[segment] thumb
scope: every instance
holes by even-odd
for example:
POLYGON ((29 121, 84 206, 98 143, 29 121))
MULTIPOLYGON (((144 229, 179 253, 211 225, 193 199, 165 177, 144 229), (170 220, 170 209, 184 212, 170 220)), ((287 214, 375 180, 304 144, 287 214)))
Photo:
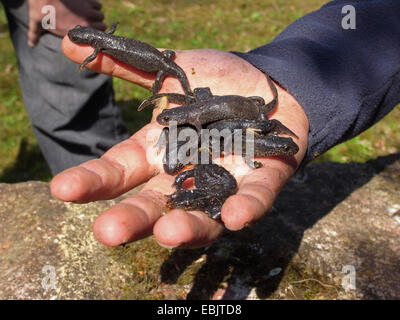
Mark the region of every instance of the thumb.
POLYGON ((29 28, 27 37, 28 39, 28 45, 32 47, 36 45, 38 42, 41 35, 43 31, 41 25, 41 21, 40 19, 38 20, 31 17, 30 16, 29 23, 29 28))

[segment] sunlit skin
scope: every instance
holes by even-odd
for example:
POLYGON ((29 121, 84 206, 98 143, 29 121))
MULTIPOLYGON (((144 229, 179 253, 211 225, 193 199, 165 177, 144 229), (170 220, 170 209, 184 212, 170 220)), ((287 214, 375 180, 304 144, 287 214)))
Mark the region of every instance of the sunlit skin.
MULTIPOLYGON (((279 120, 299 136, 293 140, 299 145, 299 152, 291 159, 275 157, 256 159, 263 163, 263 167, 255 170, 246 168, 248 174, 239 176, 238 172, 243 170, 244 163, 225 166, 237 178, 239 187, 236 194, 228 198, 222 208, 220 222, 211 219, 205 214, 199 211, 186 211, 174 209, 164 215, 166 196, 174 192, 172 185, 175 177, 162 172, 162 163, 147 163, 146 150, 153 147, 154 141, 145 140, 150 129, 160 133, 162 128, 153 118, 151 122, 133 135, 127 140, 113 147, 99 159, 89 161, 64 171, 53 178, 51 185, 52 194, 60 200, 82 203, 103 199, 112 199, 144 183, 140 192, 124 200, 102 213, 96 220, 93 227, 96 238, 105 245, 114 246, 138 240, 153 234, 157 242, 164 247, 185 247, 193 248, 208 245, 217 239, 225 228, 235 231, 255 222, 267 214, 280 190, 292 175, 303 158, 307 147, 308 120, 301 106, 287 91, 278 86, 279 102, 278 106, 270 116, 279 120)), ((263 73, 244 60, 230 53, 209 49, 177 51, 175 62, 185 70, 192 88, 209 86, 215 95, 234 94, 246 96, 261 96, 267 101, 272 100, 272 93, 263 73)), ((92 62, 87 67, 98 72, 118 77, 150 89, 156 75, 144 73, 122 64, 106 54, 101 54, 92 62)), ((91 47, 73 44, 66 36, 62 44, 63 51, 68 58, 79 64, 94 51, 91 47)), ((160 92, 182 92, 182 87, 176 78, 166 77, 160 92)))

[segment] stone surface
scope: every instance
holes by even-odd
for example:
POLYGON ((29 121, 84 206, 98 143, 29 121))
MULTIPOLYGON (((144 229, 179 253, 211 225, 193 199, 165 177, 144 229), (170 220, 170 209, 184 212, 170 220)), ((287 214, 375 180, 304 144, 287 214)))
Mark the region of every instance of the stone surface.
POLYGON ((52 299, 56 298, 75 299, 110 298, 117 297, 124 280, 128 276, 121 266, 114 264, 107 257, 107 252, 94 238, 91 231, 91 225, 96 215, 102 210, 106 209, 113 201, 100 202, 84 205, 75 205, 54 200, 50 194, 48 184, 41 182, 29 182, 16 184, 0 184, 0 299, 52 299), (54 274, 55 281, 50 280, 54 274), (104 277, 105 271, 108 276, 104 277))
POLYGON ((362 163, 317 163, 309 165, 302 174, 295 177, 283 190, 270 213, 256 224, 238 232, 227 232, 212 246, 195 250, 169 250, 159 247, 152 238, 116 248, 105 248, 94 239, 91 229, 95 217, 116 201, 102 201, 82 205, 65 203, 52 199, 47 183, 31 182, 15 184, 0 184, 0 299, 241 299, 400 299, 400 157, 400 153, 362 163), (350 280, 354 270, 355 288, 350 280), (347 290, 341 284, 347 284, 347 290))

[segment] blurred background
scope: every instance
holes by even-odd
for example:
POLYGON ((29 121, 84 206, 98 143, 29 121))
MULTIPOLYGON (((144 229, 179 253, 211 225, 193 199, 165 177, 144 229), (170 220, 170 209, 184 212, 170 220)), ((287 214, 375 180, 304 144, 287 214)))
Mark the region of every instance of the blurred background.
MULTIPOLYGON (((247 51, 271 41, 289 24, 309 12, 317 9, 328 0, 275 0, 263 1, 241 0, 204 0, 198 1, 184 0, 140 1, 103 0, 103 10, 108 25, 116 21, 121 21, 116 34, 145 41, 156 47, 177 49, 214 48, 224 50, 247 51)), ((22 101, 21 93, 18 83, 18 75, 16 58, 9 36, 4 9, 0 5, 0 174, 0 182, 14 183, 29 180, 50 181, 51 173, 41 154, 22 101)), ((399 131, 400 109, 398 105, 392 112, 376 125, 357 137, 332 149, 314 161, 361 162, 400 150, 400 136, 399 131)), ((118 79, 114 79, 114 87, 117 101, 123 113, 124 120, 132 133, 139 129, 150 120, 151 108, 138 113, 136 109, 141 100, 151 95, 149 92, 131 83, 118 79)))

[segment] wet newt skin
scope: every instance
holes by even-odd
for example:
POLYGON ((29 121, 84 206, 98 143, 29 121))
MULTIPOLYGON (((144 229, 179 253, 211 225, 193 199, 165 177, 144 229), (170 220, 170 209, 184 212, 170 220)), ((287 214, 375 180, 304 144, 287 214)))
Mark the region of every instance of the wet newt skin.
MULTIPOLYGON (((292 138, 277 136, 281 133, 288 134, 287 130, 295 136, 295 134, 284 126, 277 120, 271 120, 264 122, 251 122, 246 120, 240 121, 227 121, 223 120, 209 124, 206 128, 211 129, 223 130, 226 129, 230 130, 230 134, 233 134, 235 129, 240 129, 259 128, 260 131, 255 131, 253 137, 249 139, 247 143, 253 144, 253 155, 256 157, 281 156, 291 156, 297 153, 299 149, 297 145, 292 138)), ((188 139, 184 140, 169 141, 169 128, 165 127, 157 143, 160 149, 165 146, 165 153, 163 159, 163 165, 164 171, 168 174, 175 174, 182 170, 186 164, 190 164, 193 158, 197 159, 200 155, 193 152, 195 148, 198 152, 201 145, 201 141, 200 137, 193 145, 188 144, 186 150, 192 147, 191 157, 186 158, 187 162, 181 162, 178 153, 181 147, 188 143, 188 139), (174 147, 177 152, 170 152, 174 147)), ((247 156, 246 147, 246 132, 242 132, 242 155, 249 166, 255 168, 260 166, 260 162, 254 162, 247 156)), ((228 135, 225 140, 221 138, 220 143, 220 151, 226 154, 231 154, 233 149, 231 146, 232 137, 228 135), (226 144, 230 141, 230 145, 226 144)), ((194 136, 195 130, 190 126, 184 125, 177 127, 177 138, 183 129, 192 130, 194 136)), ((212 150, 211 139, 209 149, 204 151, 210 153, 212 158, 212 150)))
POLYGON ((160 90, 163 79, 167 76, 172 76, 178 78, 186 95, 192 95, 192 94, 186 74, 173 60, 175 56, 175 52, 171 50, 160 51, 148 44, 137 40, 113 35, 116 29, 118 23, 114 23, 111 27, 109 31, 105 32, 94 29, 90 27, 77 26, 68 32, 68 36, 71 41, 78 44, 86 44, 92 46, 95 50, 80 66, 80 70, 88 63, 94 60, 100 52, 106 53, 126 64, 133 67, 146 72, 156 72, 157 74, 152 89, 154 95, 160 90))
POLYGON ((279 120, 272 119, 267 121, 241 120, 222 120, 211 123, 207 125, 207 129, 215 129, 221 131, 227 129, 233 133, 235 129, 249 130, 253 130, 256 134, 265 135, 270 135, 286 134, 293 137, 298 138, 296 134, 288 128, 282 124, 279 120))
MULTIPOLYGON (((181 172, 176 176, 174 184, 176 191, 168 197, 167 206, 171 208, 179 208, 187 210, 201 210, 207 213, 210 218, 215 219, 220 219, 221 209, 228 197, 236 193, 237 189, 237 183, 235 178, 224 168, 213 163, 211 158, 211 163, 195 165, 193 169, 181 172), (183 183, 190 178, 194 178, 194 184, 197 189, 187 189, 183 188, 183 183)), ((298 152, 298 146, 291 138, 272 135, 267 137, 258 135, 254 135, 253 140, 254 152, 254 156, 259 157, 282 155, 292 155, 298 152)), ((172 162, 168 155, 168 143, 164 159, 164 170, 170 174, 175 174, 184 168, 185 163, 178 162, 176 158, 172 162)), ((254 161, 247 156, 246 143, 245 137, 243 140, 243 148, 242 155, 247 164, 253 168, 261 167, 261 163, 254 161)), ((220 144, 221 151, 226 151, 223 144, 220 144)))
MULTIPOLYGON (((242 155, 246 163, 252 168, 260 168, 263 164, 257 161, 253 161, 248 152, 251 154, 251 152, 246 149, 248 143, 253 146, 253 153, 254 157, 260 157, 283 156, 292 156, 297 153, 299 149, 298 145, 294 142, 292 138, 288 137, 283 137, 272 135, 266 137, 254 135, 253 139, 246 140, 244 136, 242 143, 242 155)), ((221 150, 228 154, 232 153, 231 149, 225 150, 221 144, 221 150)))
MULTIPOLYGON (((268 120, 267 115, 277 104, 276 87, 273 100, 267 106, 261 97, 221 96, 213 96, 208 88, 199 88, 194 90, 194 97, 182 97, 170 96, 178 103, 184 99, 191 99, 189 105, 163 111, 156 119, 160 124, 169 125, 169 121, 173 120, 177 122, 178 135, 184 128, 193 130, 192 125, 197 129, 197 138, 192 143, 197 152, 196 156, 205 151, 211 153, 211 139, 209 150, 200 149, 202 128, 219 131, 228 130, 231 135, 238 129, 242 129, 242 155, 247 164, 253 168, 259 168, 262 164, 251 159, 247 152, 246 148, 249 144, 253 146, 252 150, 255 157, 278 156, 291 156, 297 153, 299 148, 292 138, 277 136, 281 133, 296 137, 296 134, 285 126, 279 121, 274 119, 268 120), (248 130, 252 130, 253 134, 250 139, 244 134, 248 130)), ((188 210, 201 210, 207 213, 210 218, 219 219, 222 206, 228 197, 236 193, 237 185, 235 178, 225 169, 215 164, 209 159, 208 163, 197 164, 193 169, 179 173, 175 180, 176 192, 170 195, 168 199, 168 206, 172 208, 180 208, 188 210), (194 176, 196 189, 182 189, 183 182, 194 176)), ((188 141, 168 141, 169 128, 165 127, 163 131, 165 138, 166 152, 163 159, 165 173, 174 174, 182 170, 186 164, 190 164, 192 158, 186 157, 187 163, 181 163, 177 155, 179 150, 188 141), (176 147, 175 152, 171 158, 169 150, 176 147)), ((234 152, 231 147, 227 149, 221 138, 219 149, 226 154, 234 152)))
MULTIPOLYGON (((229 95, 219 96, 213 95, 209 87, 194 89, 193 96, 187 97, 192 101, 194 98, 195 102, 176 108, 163 110, 156 118, 157 122, 162 125, 168 126, 170 121, 176 121, 178 125, 189 124, 195 126, 199 133, 203 125, 221 120, 239 120, 264 121, 268 120, 268 113, 274 109, 278 102, 277 88, 267 74, 265 75, 273 94, 273 98, 267 105, 262 97, 255 96, 249 97, 245 97, 237 95, 229 95)), ((139 108, 143 108, 148 105, 154 101, 144 101, 139 108)))
MULTIPOLYGON (((141 41, 113 35, 118 24, 114 22, 109 31, 104 32, 88 27, 77 26, 67 33, 71 41, 78 44, 85 44, 91 46, 96 50, 80 64, 80 70, 96 58, 99 53, 103 52, 130 66, 146 72, 156 72, 156 78, 152 88, 153 96, 146 100, 139 106, 140 110, 165 96, 170 102, 177 103, 184 106, 163 111, 156 119, 160 124, 168 126, 169 121, 176 121, 181 130, 186 127, 194 126, 199 134, 203 126, 207 128, 220 130, 227 129, 233 132, 236 129, 253 130, 254 156, 293 155, 299 150, 291 138, 276 136, 281 133, 297 137, 292 131, 276 120, 268 120, 268 113, 276 107, 278 99, 276 87, 268 76, 266 76, 273 93, 273 100, 266 105, 262 97, 244 97, 235 95, 219 96, 214 96, 208 88, 196 88, 192 93, 186 74, 173 60, 175 56, 174 51, 168 50, 161 52, 150 45, 141 41), (165 76, 177 77, 183 87, 184 95, 176 93, 158 94, 165 76)), ((222 205, 228 197, 237 191, 237 183, 234 177, 225 169, 215 164, 198 164, 191 170, 181 172, 175 179, 176 192, 169 196, 168 205, 172 207, 193 210, 197 209, 205 211, 213 219, 219 219, 222 205), (182 188, 184 182, 193 176, 196 189, 190 190, 182 188)), ((168 158, 170 148, 180 148, 186 141, 179 141, 175 143, 167 140, 165 143, 167 151, 164 157, 164 168, 167 173, 174 174, 181 170, 184 165, 176 160, 168 158)), ((257 162, 253 163, 243 155, 248 163, 254 168, 258 167, 257 162)), ((225 145, 221 144, 221 151, 227 152, 225 145)), ((162 133, 169 133, 167 127, 162 133)), ((243 146, 245 146, 245 138, 242 139, 243 146)), ((199 138, 196 147, 198 149, 199 138)))
POLYGON ((194 126, 200 133, 202 125, 221 120, 228 119, 233 120, 237 119, 260 120, 267 120, 267 112, 263 108, 263 107, 254 102, 249 98, 233 95, 228 96, 222 96, 214 97, 210 100, 197 102, 192 104, 175 108, 163 110, 156 118, 157 122, 162 125, 168 126, 171 121, 176 121, 177 125, 189 124, 194 126))
MULTIPOLYGON (((184 166, 191 163, 190 159, 189 157, 187 162, 181 162, 179 158, 179 150, 181 150, 181 147, 187 143, 188 143, 188 139, 182 140, 177 139, 174 141, 169 141, 169 128, 165 127, 159 137, 157 144, 159 150, 165 146, 165 150, 163 158, 163 165, 164 171, 168 174, 175 174, 182 170, 184 166), (171 149, 175 152, 170 152, 171 149)), ((188 126, 177 126, 177 137, 179 137, 180 132, 185 129, 188 130, 192 130, 195 136, 196 134, 194 129, 188 126)), ((197 150, 199 146, 198 138, 196 142, 192 147, 195 150, 197 150)), ((195 154, 192 155, 195 156, 195 154)))
MULTIPOLYGON (((202 127, 211 130, 215 129, 219 131, 228 130, 233 134, 236 129, 247 130, 254 130, 254 136, 252 140, 254 148, 253 153, 255 157, 278 156, 282 155, 291 156, 298 152, 298 145, 289 137, 278 137, 277 135, 282 133, 297 138, 296 134, 276 119, 269 120, 267 114, 276 107, 278 100, 277 88, 268 75, 265 75, 273 94, 273 99, 266 105, 262 97, 244 97, 235 95, 215 96, 208 87, 193 89, 193 96, 169 94, 160 94, 144 101, 139 108, 141 109, 153 103, 162 97, 166 97, 171 102, 182 104, 189 101, 187 105, 171 109, 163 110, 156 119, 160 124, 168 126, 172 120, 178 124, 178 130, 195 126, 200 137, 202 127)), ((172 147, 179 148, 185 143, 177 142, 170 146, 168 144, 173 142, 166 142, 167 150, 163 160, 165 173, 174 174, 182 170, 185 164, 178 161, 177 153, 170 157, 169 151, 172 147)), ((243 135, 242 155, 252 168, 257 168, 262 165, 258 162, 252 162, 246 154, 245 145, 245 135, 243 135)), ((230 152, 221 145, 221 151, 230 152)))
POLYGON ((228 197, 236 193, 237 189, 237 183, 235 178, 224 168, 215 164, 198 164, 191 170, 184 171, 176 176, 174 184, 177 190, 176 192, 169 196, 167 205, 174 208, 179 208, 187 210, 201 210, 205 212, 213 219, 219 219, 222 206, 228 197), (185 189, 182 185, 188 178, 194 178, 194 184, 197 189, 185 189))

